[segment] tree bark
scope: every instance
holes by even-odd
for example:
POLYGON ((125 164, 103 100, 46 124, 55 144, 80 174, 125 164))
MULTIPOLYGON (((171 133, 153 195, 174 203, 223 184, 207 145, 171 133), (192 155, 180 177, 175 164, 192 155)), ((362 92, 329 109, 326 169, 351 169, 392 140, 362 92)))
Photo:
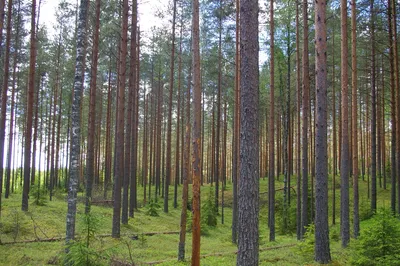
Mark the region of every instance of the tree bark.
POLYGON ((193 41, 192 45, 193 83, 193 132, 192 145, 193 149, 192 156, 192 162, 193 184, 192 188, 193 192, 193 202, 192 206, 193 210, 192 233, 192 266, 200 266, 200 189, 200 182, 202 170, 200 164, 201 138, 201 89, 200 58, 199 35, 199 0, 193 0, 192 5, 193 10, 192 13, 192 27, 193 41))
POLYGON ((28 84, 27 107, 26 113, 27 115, 26 120, 25 135, 24 158, 24 179, 22 199, 22 211, 28 211, 28 197, 30 186, 30 179, 31 157, 32 130, 32 126, 34 93, 35 70, 36 58, 36 29, 35 25, 36 21, 36 0, 32 0, 31 22, 30 51, 30 62, 28 84))
POLYGON ((354 238, 358 237, 360 229, 359 218, 359 203, 358 180, 359 173, 358 162, 358 137, 357 102, 357 48, 356 41, 357 37, 356 28, 357 27, 356 20, 356 0, 351 1, 352 8, 351 13, 352 35, 352 121, 353 129, 352 134, 353 154, 353 199, 353 230, 354 238))
POLYGON ((347 65, 348 51, 347 24, 347 3, 345 0, 341 0, 341 95, 342 101, 341 105, 342 113, 341 122, 342 126, 341 157, 340 167, 341 183, 341 196, 340 207, 341 213, 340 222, 342 247, 347 247, 350 237, 349 201, 349 175, 350 169, 349 146, 349 129, 348 116, 349 118, 348 109, 348 69, 347 65))
POLYGON ((101 2, 100 0, 96 0, 95 28, 93 40, 92 66, 91 70, 90 91, 89 117, 88 118, 88 142, 86 166, 86 195, 85 212, 87 215, 90 211, 90 206, 92 198, 92 187, 94 176, 94 164, 95 158, 94 154, 95 138, 95 131, 96 109, 97 69, 99 50, 99 40, 100 18, 100 12, 101 2))
POLYGON ((316 175, 315 216, 315 261, 322 263, 327 263, 331 260, 329 244, 328 209, 328 169, 327 146, 327 70, 327 41, 326 18, 326 8, 325 1, 315 1, 315 30, 316 64, 315 68, 316 74, 316 120, 315 124, 316 130, 316 161, 315 165, 316 175))
POLYGON ((303 0, 303 11, 302 9, 303 17, 303 50, 302 73, 302 78, 303 82, 302 93, 303 93, 302 100, 302 175, 302 187, 301 222, 301 239, 306 232, 306 227, 308 223, 308 162, 308 143, 309 141, 308 134, 310 99, 309 63, 308 34, 309 36, 308 23, 308 4, 307 0, 303 0))
POLYGON ((258 12, 259 14, 258 0, 242 0, 240 11, 241 22, 240 31, 241 57, 240 80, 241 94, 240 141, 240 157, 241 164, 239 189, 239 215, 238 246, 237 265, 258 265, 259 235, 258 229, 259 203, 259 123, 258 107, 259 99, 258 89, 259 85, 258 56, 259 47, 258 40, 258 12))
POLYGON ((274 123, 275 119, 274 104, 274 92, 275 88, 274 77, 275 73, 274 68, 274 7, 274 1, 270 0, 270 51, 271 55, 270 62, 270 106, 269 129, 269 149, 269 177, 268 175, 269 183, 268 189, 269 201, 269 210, 268 223, 270 231, 269 236, 269 241, 275 241, 275 154, 274 123))
POLYGON ((81 0, 79 11, 79 16, 77 33, 76 56, 75 68, 74 85, 73 90, 74 90, 71 115, 72 119, 71 132, 71 143, 70 162, 69 179, 70 181, 68 193, 68 208, 66 222, 66 242, 68 243, 74 238, 75 232, 75 221, 77 201, 77 190, 80 161, 80 142, 81 136, 80 131, 81 127, 80 112, 81 98, 84 81, 84 64, 86 36, 86 24, 89 0, 81 0))
POLYGON ((112 233, 113 238, 120 238, 121 204, 121 187, 124 176, 124 132, 125 96, 126 74, 127 39, 128 21, 128 15, 129 11, 128 0, 123 0, 122 20, 120 52, 119 65, 119 80, 117 98, 117 109, 116 132, 115 168, 114 179, 114 205, 113 210, 112 233))

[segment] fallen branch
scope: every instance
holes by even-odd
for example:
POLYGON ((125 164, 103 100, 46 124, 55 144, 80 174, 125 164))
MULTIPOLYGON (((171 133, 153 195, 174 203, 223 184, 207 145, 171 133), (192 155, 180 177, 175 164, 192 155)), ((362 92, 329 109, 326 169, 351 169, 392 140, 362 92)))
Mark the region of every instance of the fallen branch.
MULTIPOLYGON (((65 237, 51 237, 53 238, 36 239, 30 240, 16 241, 4 242, 0 242, 0 245, 21 244, 31 243, 42 242, 53 242, 65 240, 65 237)), ((179 231, 167 231, 163 232, 147 232, 133 234, 133 233, 120 234, 123 236, 133 236, 142 235, 142 234, 146 236, 161 235, 179 234, 179 231)), ((101 235, 96 235, 96 237, 103 238, 113 236, 110 234, 99 234, 101 235)), ((76 240, 77 239, 81 238, 78 236, 76 236, 76 240)))

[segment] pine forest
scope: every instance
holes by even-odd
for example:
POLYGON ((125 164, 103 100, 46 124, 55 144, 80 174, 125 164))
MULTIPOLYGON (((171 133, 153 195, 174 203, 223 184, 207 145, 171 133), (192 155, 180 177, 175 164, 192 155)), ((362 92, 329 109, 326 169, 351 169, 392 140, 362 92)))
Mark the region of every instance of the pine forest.
POLYGON ((335 265, 400 266, 400 76, 398 31, 400 2, 392 0, 11 0, 0 0, 0 265, 183 265, 335 265))

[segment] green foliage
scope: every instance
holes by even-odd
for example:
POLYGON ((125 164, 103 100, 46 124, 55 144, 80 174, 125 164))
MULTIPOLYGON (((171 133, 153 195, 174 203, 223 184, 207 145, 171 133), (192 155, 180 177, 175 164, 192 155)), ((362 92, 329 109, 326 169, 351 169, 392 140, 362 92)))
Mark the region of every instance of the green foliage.
POLYGON ((207 199, 203 204, 201 208, 201 224, 202 228, 207 227, 205 226, 211 227, 215 227, 217 224, 217 219, 218 211, 215 205, 214 188, 210 186, 208 198, 207 199))
POLYGON ((159 216, 159 211, 161 207, 157 199, 151 199, 148 203, 147 205, 147 209, 146 214, 150 216, 157 217, 159 216))
POLYGON ((38 206, 45 206, 47 202, 47 192, 45 188, 41 187, 38 185, 33 185, 32 187, 31 185, 30 195, 34 200, 34 204, 36 204, 38 206))
POLYGON ((314 224, 310 224, 307 228, 303 240, 298 242, 297 247, 298 252, 297 253, 307 260, 312 260, 314 255, 315 235, 315 226, 314 224))
POLYGON ((365 200, 364 197, 361 201, 359 208, 359 217, 360 221, 362 221, 370 219, 373 215, 374 214, 370 207, 371 205, 369 200, 365 200))
POLYGON ((295 202, 295 196, 292 192, 291 195, 291 205, 287 205, 286 210, 285 210, 284 206, 284 202, 283 193, 277 193, 276 196, 275 201, 276 221, 277 227, 279 234, 284 235, 286 234, 291 235, 295 232, 296 232, 296 210, 297 210, 295 202))
POLYGON ((329 233, 329 239, 332 241, 338 242, 340 239, 340 230, 338 226, 332 226, 331 228, 330 226, 329 233))
POLYGON ((352 261, 352 265, 364 265, 362 266, 377 265, 387 266, 394 265, 399 265, 400 257, 400 223, 397 217, 394 216, 389 209, 380 209, 373 217, 368 224, 365 224, 360 233, 360 236, 353 246, 354 251, 352 261))
POLYGON ((82 234, 84 237, 78 240, 73 241, 68 244, 67 247, 68 252, 66 253, 65 260, 65 265, 88 265, 86 266, 95 265, 101 265, 101 260, 105 258, 100 258, 97 250, 91 247, 91 243, 95 237, 95 232, 99 229, 100 225, 100 221, 96 216, 91 213, 87 214, 84 214, 82 220, 83 227, 82 234))

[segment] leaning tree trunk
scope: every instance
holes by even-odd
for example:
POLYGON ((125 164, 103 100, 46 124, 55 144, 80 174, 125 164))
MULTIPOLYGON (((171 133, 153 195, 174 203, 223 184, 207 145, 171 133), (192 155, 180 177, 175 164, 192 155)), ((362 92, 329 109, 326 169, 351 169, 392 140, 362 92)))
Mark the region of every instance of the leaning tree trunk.
POLYGON ((79 11, 79 16, 77 34, 77 42, 74 84, 73 89, 74 90, 71 116, 72 120, 71 129, 71 141, 70 162, 69 179, 68 202, 68 207, 66 223, 66 241, 68 244, 70 240, 74 239, 75 231, 75 221, 77 201, 77 190, 80 161, 80 146, 81 136, 80 132, 81 126, 80 113, 81 99, 84 80, 84 64, 86 35, 86 24, 89 0, 81 0, 79 11))
POLYGON ((320 263, 327 263, 331 260, 329 244, 328 209, 328 169, 327 146, 327 70, 327 41, 326 18, 326 6, 324 1, 315 1, 315 28, 316 64, 315 68, 316 74, 316 111, 317 109, 315 128, 316 126, 316 173, 315 218, 315 260, 320 263))

